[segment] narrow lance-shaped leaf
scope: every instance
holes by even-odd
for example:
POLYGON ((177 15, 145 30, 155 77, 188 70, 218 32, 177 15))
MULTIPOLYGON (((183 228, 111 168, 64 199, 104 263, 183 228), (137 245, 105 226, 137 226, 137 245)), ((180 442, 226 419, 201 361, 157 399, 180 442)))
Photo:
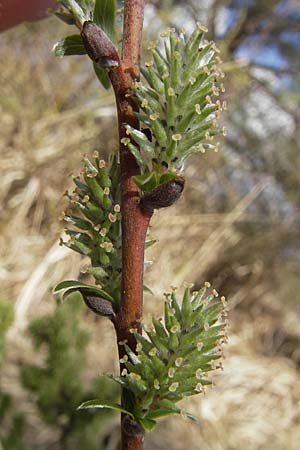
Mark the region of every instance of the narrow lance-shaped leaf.
POLYGON ((77 410, 90 409, 108 409, 117 411, 128 415, 132 418, 134 417, 132 413, 124 408, 120 405, 116 403, 107 401, 103 402, 100 400, 96 399, 94 400, 90 400, 83 403, 77 408, 77 410))
POLYGON ((68 292, 81 289, 90 291, 92 294, 92 292, 108 300, 113 302, 114 300, 108 293, 96 286, 89 285, 75 280, 67 280, 57 284, 53 290, 53 293, 56 294, 63 292, 68 292))
POLYGON ((115 21, 116 15, 116 0, 96 0, 95 5, 93 18, 94 22, 102 28, 111 39, 112 41, 116 41, 115 21))
POLYGON ((86 52, 82 39, 80 35, 74 34, 76 35, 71 35, 56 43, 53 48, 52 50, 55 55, 56 56, 60 57, 72 55, 82 55, 86 54, 86 52))
POLYGON ((106 89, 109 89, 111 84, 110 85, 110 80, 108 74, 106 70, 100 67, 95 63, 93 63, 93 66, 95 73, 103 87, 106 89))

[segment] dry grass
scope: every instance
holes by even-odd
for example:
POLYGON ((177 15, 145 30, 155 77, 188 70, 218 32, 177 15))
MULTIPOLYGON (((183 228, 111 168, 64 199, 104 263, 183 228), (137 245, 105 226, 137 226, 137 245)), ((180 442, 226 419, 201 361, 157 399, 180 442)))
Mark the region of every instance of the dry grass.
MULTIPOLYGON (((214 213, 212 207, 200 214, 208 203, 207 193, 191 169, 193 192, 187 189, 187 197, 170 210, 157 213, 152 226, 152 235, 160 241, 148 255, 155 261, 146 274, 147 283, 154 289, 155 297, 147 297, 146 313, 162 311, 161 293, 173 285, 181 285, 184 280, 200 285, 208 276, 229 297, 231 308, 231 324, 230 343, 226 351, 225 370, 215 377, 215 389, 207 391, 206 396, 187 401, 186 408, 201 418, 195 425, 178 417, 162 421, 156 430, 147 437, 146 449, 200 450, 297 450, 300 442, 299 311, 294 311, 299 285, 296 270, 292 270, 284 263, 279 267, 276 243, 267 239, 271 234, 276 242, 283 237, 277 230, 278 223, 271 223, 261 231, 247 235, 244 230, 257 225, 259 217, 249 211, 265 188, 260 182, 241 199, 229 186, 223 186, 231 195, 229 209, 223 213, 214 213), (199 189, 201 204, 195 204, 199 189)), ((0 104, 2 118, 0 199, 2 206, 0 231, 1 265, 0 272, 1 296, 15 302, 16 318, 9 335, 10 349, 7 366, 3 375, 3 384, 24 402, 24 398, 17 388, 17 371, 14 364, 22 354, 26 353, 26 361, 35 359, 24 330, 29 319, 52 309, 53 303, 50 291, 53 285, 65 277, 77 277, 82 263, 79 257, 57 246, 62 224, 57 220, 65 205, 63 194, 70 184, 70 172, 78 171, 82 154, 97 148, 104 154, 115 145, 115 122, 112 96, 97 89, 92 72, 83 58, 56 62, 49 54, 50 45, 62 34, 56 23, 46 27, 40 23, 29 30, 23 27, 4 34, 1 47, 0 104)), ((109 324, 94 322, 88 315, 94 342, 102 342, 103 346, 91 345, 88 375, 96 370, 116 370, 116 364, 111 349, 113 345, 113 331, 109 324)), ((211 155, 205 158, 197 173, 199 179, 216 176, 218 166, 222 165, 222 156, 211 155)), ((49 429, 40 431, 45 443, 49 440, 49 429)), ((106 450, 115 450, 117 443, 111 439, 106 450)), ((36 419, 34 411, 29 410, 32 420, 36 419)))

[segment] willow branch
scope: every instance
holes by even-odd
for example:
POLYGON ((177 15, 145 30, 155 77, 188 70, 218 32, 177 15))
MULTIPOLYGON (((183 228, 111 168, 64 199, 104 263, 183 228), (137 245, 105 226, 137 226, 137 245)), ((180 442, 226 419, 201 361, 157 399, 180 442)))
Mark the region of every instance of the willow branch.
MULTIPOLYGON (((121 203, 122 221, 122 269, 121 306, 115 321, 120 357, 124 355, 124 347, 119 343, 126 341, 134 351, 136 344, 133 334, 129 331, 134 328, 141 330, 140 322, 143 308, 143 282, 145 238, 152 212, 143 211, 140 206, 140 196, 137 187, 133 181, 132 176, 139 174, 139 168, 134 157, 126 146, 122 143, 122 139, 127 136, 124 124, 128 124, 138 128, 139 124, 134 113, 135 106, 132 97, 132 88, 134 81, 139 78, 139 68, 143 22, 144 0, 126 0, 124 10, 124 21, 122 57, 120 65, 110 72, 110 76, 115 93, 118 111, 119 143, 121 170, 121 187, 122 199, 121 203)), ((144 434, 143 429, 123 416, 122 427, 122 450, 141 450, 143 446, 144 434)))

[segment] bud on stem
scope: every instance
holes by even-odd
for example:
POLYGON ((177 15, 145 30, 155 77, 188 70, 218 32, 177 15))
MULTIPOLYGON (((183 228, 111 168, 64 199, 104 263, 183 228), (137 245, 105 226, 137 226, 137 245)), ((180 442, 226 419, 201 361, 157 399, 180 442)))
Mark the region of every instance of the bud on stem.
POLYGON ((83 297, 84 301, 88 307, 90 309, 96 314, 101 316, 105 316, 110 318, 112 319, 115 315, 111 302, 100 297, 97 297, 89 295, 85 292, 84 293, 84 289, 80 289, 80 291, 83 297))
POLYGON ((151 191, 143 196, 140 202, 142 209, 149 211, 170 206, 178 200, 183 192, 185 181, 183 177, 177 177, 176 179, 172 180, 166 182, 161 184, 151 191))
POLYGON ((122 428, 124 433, 129 436, 139 438, 143 441, 144 439, 144 429, 141 427, 142 426, 133 420, 127 415, 126 414, 122 420, 122 428))
POLYGON ((120 63, 120 59, 117 50, 112 42, 103 30, 99 27, 92 21, 86 21, 83 25, 81 35, 86 51, 88 55, 94 62, 98 64, 103 68, 109 69, 118 66, 120 63))

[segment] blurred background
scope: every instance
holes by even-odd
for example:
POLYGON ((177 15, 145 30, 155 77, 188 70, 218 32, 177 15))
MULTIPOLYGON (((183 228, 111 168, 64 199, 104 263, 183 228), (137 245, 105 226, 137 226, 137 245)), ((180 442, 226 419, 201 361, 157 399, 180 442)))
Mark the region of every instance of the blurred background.
MULTIPOLYGON (((156 39, 158 32, 170 25, 191 30, 198 19, 209 28, 209 38, 214 39, 221 50, 228 108, 222 119, 228 130, 219 153, 208 153, 191 161, 188 167, 185 195, 173 208, 155 214, 150 233, 158 242, 146 256, 154 263, 146 270, 146 283, 155 293, 146 297, 144 314, 162 314, 163 292, 186 281, 195 283, 196 288, 208 279, 229 300, 231 324, 223 371, 214 376, 214 388, 186 402, 186 408, 200 418, 196 424, 178 417, 161 420, 157 428, 146 437, 145 450, 298 450, 300 439, 300 155, 300 2, 295 0, 147 0, 145 14, 145 59, 148 40, 156 39)), ((118 143, 113 93, 101 88, 87 59, 79 56, 56 59, 51 53, 52 44, 73 31, 53 17, 34 24, 23 24, 1 34, 0 52, 1 170, 0 197, 1 204, 0 247, 0 450, 117 450, 119 446, 118 418, 112 414, 75 412, 81 401, 97 397, 117 399, 117 389, 98 375, 117 371, 113 326, 84 308, 76 295, 62 306, 50 293, 54 285, 65 278, 78 278, 84 263, 80 256, 58 245, 63 226, 59 219, 67 204, 64 192, 72 186, 71 174, 80 172, 82 156, 96 149, 105 157, 118 143)))

